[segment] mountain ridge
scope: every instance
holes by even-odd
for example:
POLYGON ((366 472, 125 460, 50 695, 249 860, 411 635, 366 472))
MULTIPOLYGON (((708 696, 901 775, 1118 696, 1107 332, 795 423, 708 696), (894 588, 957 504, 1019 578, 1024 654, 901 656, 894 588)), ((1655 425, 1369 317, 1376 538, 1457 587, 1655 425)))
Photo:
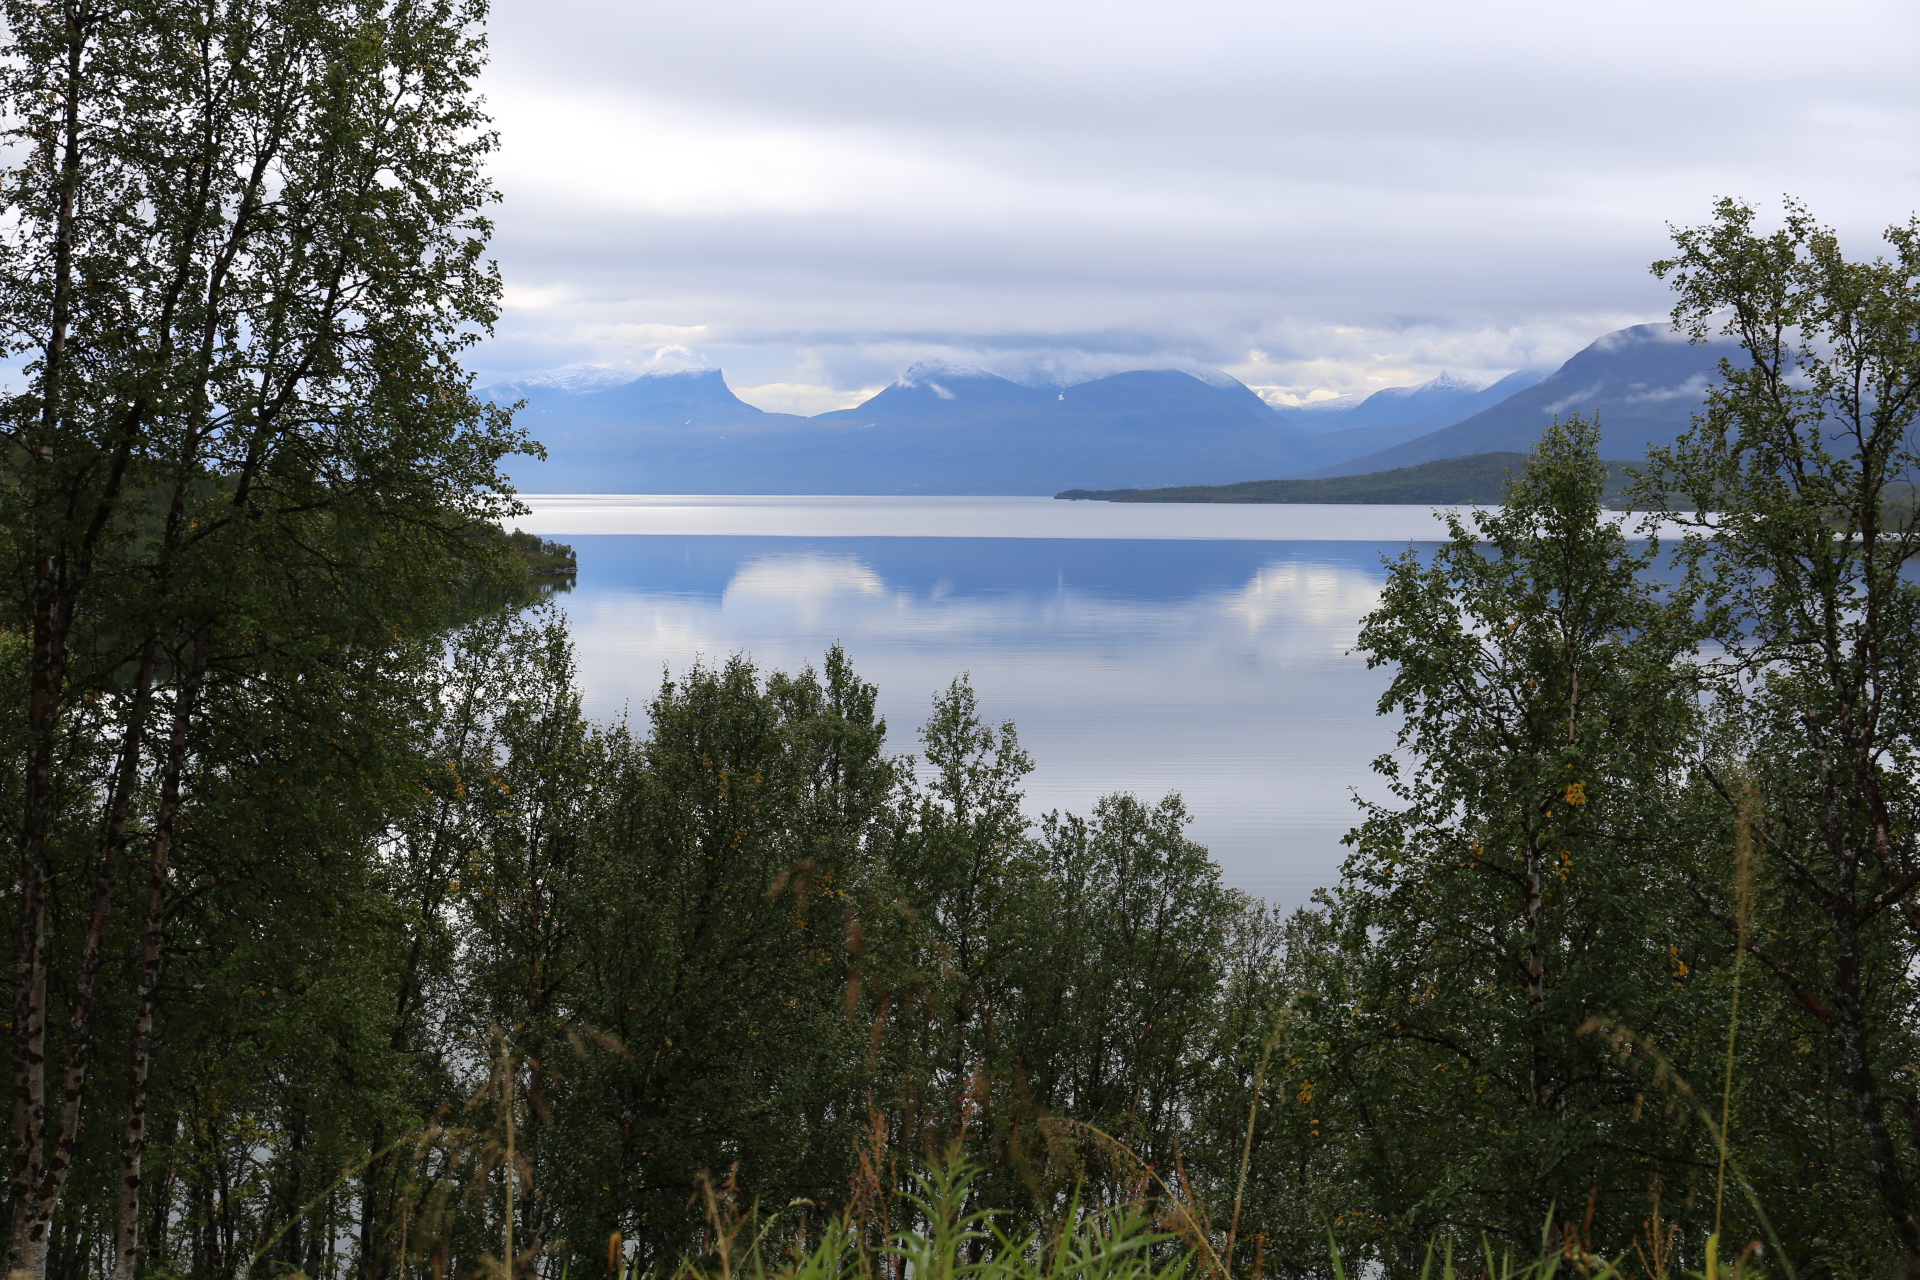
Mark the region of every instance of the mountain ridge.
POLYGON ((511 460, 509 477, 525 492, 1046 495, 1068 490, 1235 484, 1249 475, 1289 478, 1358 474, 1455 456, 1528 449, 1548 416, 1580 407, 1601 408, 1608 443, 1632 456, 1684 429, 1721 351, 1688 347, 1654 324, 1605 335, 1552 373, 1522 369, 1485 388, 1446 374, 1414 387, 1384 389, 1338 410, 1272 405, 1229 374, 1164 368, 1133 370, 1077 381, 1018 381, 983 368, 944 361, 918 363, 860 405, 807 417, 765 411, 735 396, 719 369, 699 368, 631 374, 598 366, 568 366, 484 389, 497 402, 525 401, 520 422, 548 448, 549 460, 511 460))
POLYGON ((1652 446, 1669 444, 1688 427, 1710 384, 1718 381, 1720 361, 1741 351, 1737 344, 1724 340, 1695 345, 1663 323, 1630 326, 1598 338, 1540 381, 1445 428, 1306 473, 1308 478, 1364 474, 1451 457, 1503 451, 1528 451, 1548 418, 1573 413, 1597 414, 1602 427, 1601 452, 1603 458, 1637 460, 1652 446))

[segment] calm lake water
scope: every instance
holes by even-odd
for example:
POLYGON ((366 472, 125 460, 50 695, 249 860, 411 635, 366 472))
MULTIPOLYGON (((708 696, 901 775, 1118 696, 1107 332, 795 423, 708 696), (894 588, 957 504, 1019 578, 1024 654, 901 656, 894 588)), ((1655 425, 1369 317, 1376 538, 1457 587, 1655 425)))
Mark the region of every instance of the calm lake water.
POLYGON ((1013 720, 1038 769, 1028 778, 1028 811, 1085 810, 1103 792, 1183 793, 1194 816, 1191 836, 1210 847, 1230 884, 1293 905, 1336 877, 1342 833, 1354 822, 1353 792, 1385 798, 1368 763, 1392 745, 1393 725, 1373 713, 1387 676, 1350 653, 1360 617, 1376 604, 1386 557, 1441 533, 1429 511, 1405 507, 1205 507, 1063 502, 1046 499, 528 497, 534 512, 519 527, 573 543, 580 559, 578 586, 560 600, 572 623, 587 708, 598 719, 641 714, 665 672, 744 651, 765 668, 796 669, 839 641, 863 677, 877 684, 893 750, 917 752, 916 732, 936 691, 968 672, 989 718, 1013 720))

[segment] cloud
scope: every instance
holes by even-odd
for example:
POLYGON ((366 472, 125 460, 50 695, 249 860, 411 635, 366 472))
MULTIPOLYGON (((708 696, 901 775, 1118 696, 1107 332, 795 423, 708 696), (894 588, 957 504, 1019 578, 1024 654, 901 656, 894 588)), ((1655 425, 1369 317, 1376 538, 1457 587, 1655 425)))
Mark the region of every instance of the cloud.
POLYGON ((1597 381, 1590 385, 1576 390, 1544 406, 1541 412, 1545 414, 1559 414, 1590 401, 1601 389, 1602 384, 1597 381))
POLYGON ((1908 53, 1920 40, 1920 12, 1899 0, 1860 0, 1812 22, 1783 0, 1625 1, 1599 9, 1487 0, 1444 6, 1373 0, 1337 5, 1218 0, 892 6, 833 0, 799 9, 758 0, 638 9, 604 0, 503 0, 494 7, 496 64, 486 85, 502 133, 499 255, 510 292, 498 338, 478 354, 484 371, 521 372, 577 361, 630 364, 673 342, 741 384, 846 392, 887 382, 920 358, 1066 373, 1117 367, 1221 366, 1284 397, 1418 383, 1446 368, 1482 376, 1559 360, 1611 328, 1662 318, 1671 301, 1645 265, 1666 248, 1666 224, 1702 221, 1716 195, 1802 195, 1855 246, 1920 206, 1920 168, 1887 161, 1920 145, 1920 93, 1908 53))
POLYGON ((642 372, 674 372, 708 367, 700 362, 689 347, 677 343, 659 347, 651 357, 638 366, 642 372))
POLYGON ((807 416, 856 406, 881 390, 880 386, 839 389, 814 383, 777 382, 750 386, 734 385, 730 388, 738 398, 765 411, 807 416))
POLYGON ((1696 375, 1682 383, 1671 387, 1648 389, 1631 393, 1623 398, 1623 403, 1652 403, 1682 399, 1698 402, 1703 397, 1709 382, 1705 375, 1696 375))
POLYGON ((1347 653, 1357 642, 1360 618, 1378 606, 1382 591, 1374 578, 1336 566, 1293 560, 1278 560, 1261 568, 1245 586, 1219 600, 1218 613, 1241 624, 1248 633, 1296 629, 1331 654, 1347 653))

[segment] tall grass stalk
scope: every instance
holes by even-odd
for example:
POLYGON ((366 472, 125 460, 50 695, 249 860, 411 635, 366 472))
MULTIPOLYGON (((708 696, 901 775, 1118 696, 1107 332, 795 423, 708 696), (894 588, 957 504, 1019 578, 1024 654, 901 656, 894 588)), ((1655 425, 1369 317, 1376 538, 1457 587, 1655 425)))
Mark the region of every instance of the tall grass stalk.
POLYGON ((1177 1236, 1186 1240, 1204 1262, 1209 1273, 1218 1280, 1230 1280, 1228 1267, 1213 1246, 1211 1222, 1182 1176, 1180 1190, 1170 1187, 1156 1169, 1123 1142, 1093 1125, 1073 1120, 1063 1120, 1064 1126, 1086 1132, 1116 1157, 1133 1165, 1145 1178, 1159 1188, 1167 1203, 1164 1220, 1177 1236))
POLYGON ((252 1271, 298 1222, 322 1204, 352 1177, 405 1146, 418 1142, 425 1144, 432 1142, 436 1135, 433 1128, 422 1129, 416 1127, 409 1130, 393 1142, 346 1165, 338 1177, 324 1187, 320 1193, 296 1209, 236 1270, 237 1280, 247 1280, 252 1271))
MULTIPOLYGON (((1724 1167, 1747 1201, 1766 1239, 1774 1248, 1779 1265, 1789 1280, 1795 1276, 1790 1260, 1780 1248, 1778 1236, 1739 1160, 1725 1143, 1718 1117, 1699 1098, 1686 1080, 1652 1040, 1640 1035, 1624 1024, 1607 1018, 1590 1019, 1581 1030, 1604 1035, 1624 1051, 1637 1050, 1653 1062, 1655 1083, 1678 1099, 1692 1106, 1724 1157, 1724 1167)), ((1717 1257, 1712 1248, 1718 1241, 1710 1235, 1707 1257, 1708 1275, 1717 1280, 1719 1269, 1717 1257)), ((1741 1256, 1743 1260, 1754 1248, 1750 1247, 1741 1256)))
POLYGON ((501 1090, 505 1137, 505 1201, 503 1257, 503 1280, 513 1280, 515 1259, 514 1232, 514 1183, 517 1171, 516 1164, 513 1106, 515 1098, 516 1069, 504 1033, 499 1036, 501 1090))
POLYGON ((977 1170, 968 1163, 950 1156, 916 1177, 906 1199, 921 1227, 897 1232, 876 1247, 848 1213, 829 1219, 817 1244, 769 1257, 763 1246, 779 1216, 762 1218, 756 1206, 728 1217, 725 1197, 709 1197, 707 1203, 714 1248, 702 1256, 683 1259, 670 1280, 854 1280, 886 1274, 880 1263, 891 1262, 914 1280, 1190 1280, 1194 1250, 1169 1251, 1166 1247, 1176 1237, 1156 1228, 1139 1205, 1069 1215, 1056 1236, 1041 1232, 1015 1237, 1002 1230, 998 1211, 968 1207, 977 1170))
POLYGON ((1226 1263, 1231 1266, 1235 1258, 1236 1241, 1250 1164, 1253 1139, 1271 1055, 1286 1026, 1286 1014, 1284 1010, 1276 1015, 1274 1026, 1263 1039, 1259 1063, 1254 1079, 1233 1206, 1225 1252, 1226 1263))
POLYGON ((1753 895, 1752 850, 1753 815, 1750 786, 1745 788, 1735 815, 1735 953, 1733 958, 1729 1020, 1725 1058, 1721 1113, 1717 1137, 1718 1154, 1713 1232, 1707 1243, 1706 1264, 1709 1280, 1717 1280, 1723 1219, 1724 1192, 1729 1154, 1736 1046, 1743 960, 1747 950, 1753 895))
MULTIPOLYGON (((1418 1280, 1549 1280, 1564 1274, 1588 1280, 1627 1280, 1623 1258, 1610 1261, 1587 1253, 1569 1242, 1557 1250, 1551 1246, 1552 1223, 1550 1218, 1543 1233, 1542 1252, 1533 1260, 1516 1260, 1511 1253, 1496 1256, 1491 1242, 1483 1236, 1481 1262, 1476 1271, 1463 1272, 1455 1267, 1452 1240, 1430 1241, 1422 1261, 1418 1280), (1436 1259, 1441 1267, 1437 1275, 1434 1270, 1436 1259)), ((1328 1236, 1331 1270, 1336 1280, 1346 1280, 1345 1264, 1330 1226, 1328 1236)))

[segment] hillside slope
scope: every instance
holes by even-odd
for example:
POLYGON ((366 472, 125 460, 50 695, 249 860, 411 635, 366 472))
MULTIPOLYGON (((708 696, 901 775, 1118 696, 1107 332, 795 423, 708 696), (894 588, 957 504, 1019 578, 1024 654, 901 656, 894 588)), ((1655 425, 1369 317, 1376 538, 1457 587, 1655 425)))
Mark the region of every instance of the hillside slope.
POLYGON ((1442 460, 1370 474, 1314 479, 1275 479, 1216 486, 1191 486, 1103 491, 1075 489, 1056 494, 1059 499, 1144 503, 1314 504, 1442 504, 1499 502, 1510 474, 1517 471, 1528 455, 1515 452, 1499 452, 1442 460))
MULTIPOLYGON (((1530 455, 1516 452, 1499 452, 1439 460, 1375 473, 1350 476, 1253 481, 1221 486, 1191 486, 1103 491, 1070 489, 1054 496, 1059 499, 1146 503, 1460 505, 1465 503, 1496 504, 1503 500, 1506 485, 1530 455)), ((1629 482, 1631 468, 1616 464, 1610 471, 1603 493, 1607 499, 1620 498, 1629 482)))
POLYGON ((1499 403, 1450 426, 1388 448, 1342 461, 1310 473, 1315 476, 1341 476, 1371 473, 1441 459, 1493 452, 1530 450, 1543 425, 1556 415, 1597 414, 1602 424, 1602 457, 1640 459, 1650 446, 1670 443, 1689 426, 1691 415, 1701 409, 1707 387, 1718 380, 1720 359, 1740 354, 1737 344, 1722 341, 1694 347, 1664 324, 1646 324, 1621 330, 1596 340, 1546 378, 1499 403))
POLYGON ((1413 429, 1419 434, 1452 424, 1492 406, 1549 376, 1548 369, 1521 369, 1484 387, 1446 372, 1420 385, 1388 388, 1363 396, 1352 396, 1296 406, 1276 406, 1275 411, 1282 421, 1328 432, 1367 429, 1413 429))

